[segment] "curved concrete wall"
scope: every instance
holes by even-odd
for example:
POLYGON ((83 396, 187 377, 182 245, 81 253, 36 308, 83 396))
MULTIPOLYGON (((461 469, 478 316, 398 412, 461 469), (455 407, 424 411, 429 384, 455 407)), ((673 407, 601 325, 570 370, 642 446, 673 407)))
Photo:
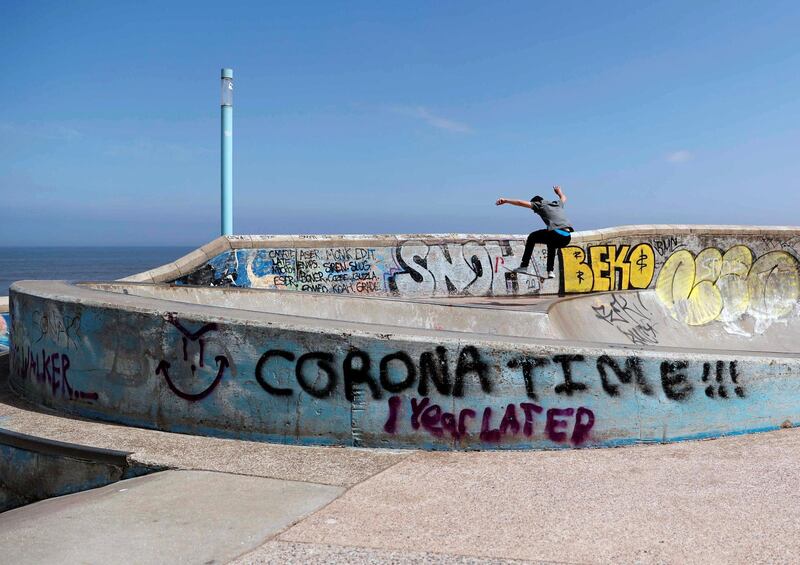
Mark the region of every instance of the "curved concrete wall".
POLYGON ((542 288, 523 288, 502 269, 515 266, 518 244, 498 236, 434 238, 222 238, 180 260, 130 279, 152 282, 176 281, 178 287, 114 284, 78 286, 55 282, 21 282, 11 288, 13 335, 10 382, 14 390, 37 403, 80 415, 167 430, 293 443, 455 449, 584 447, 685 439, 772 429, 800 421, 800 364, 791 339, 769 348, 770 332, 782 327, 794 331, 798 297, 798 229, 783 228, 638 227, 575 235, 575 244, 561 253, 559 279, 545 282, 542 288), (555 304, 547 321, 539 319, 529 332, 515 331, 499 318, 480 327, 479 320, 446 322, 447 314, 397 300, 343 301, 337 286, 346 283, 359 295, 405 298, 440 296, 555 293, 593 295, 567 305, 555 304), (734 352, 715 339, 672 341, 671 333, 684 330, 725 332, 741 350, 746 335, 759 336, 762 351, 734 352), (308 275, 330 290, 325 297, 244 291, 186 288, 186 283, 302 291, 308 275), (380 281, 366 292, 358 281, 380 281), (337 274, 354 278, 325 279, 337 274))
POLYGON ((675 440, 770 429, 799 422, 798 359, 789 356, 611 346, 601 347, 578 343, 539 342, 535 340, 347 323, 316 323, 278 315, 199 306, 110 293, 58 283, 25 282, 12 286, 14 330, 10 378, 13 389, 30 400, 59 410, 95 418, 174 431, 294 443, 427 448, 540 448, 608 446, 639 442, 675 440))

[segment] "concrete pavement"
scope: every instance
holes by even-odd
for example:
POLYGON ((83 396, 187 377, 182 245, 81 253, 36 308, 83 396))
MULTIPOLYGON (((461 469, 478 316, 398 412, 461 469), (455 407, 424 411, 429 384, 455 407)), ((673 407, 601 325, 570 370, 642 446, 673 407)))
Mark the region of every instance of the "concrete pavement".
POLYGON ((6 563, 134 563, 141 564, 182 563, 224 563, 242 553, 259 545, 263 540, 304 515, 328 503, 342 492, 343 488, 230 474, 193 471, 166 471, 113 484, 97 489, 44 501, 0 514, 0 547, 6 563))
POLYGON ((367 547, 400 551, 426 551, 496 558, 585 563, 796 563, 800 554, 800 435, 795 429, 777 432, 700 442, 612 449, 550 452, 440 453, 420 452, 350 490, 333 503, 277 537, 280 541, 367 547))

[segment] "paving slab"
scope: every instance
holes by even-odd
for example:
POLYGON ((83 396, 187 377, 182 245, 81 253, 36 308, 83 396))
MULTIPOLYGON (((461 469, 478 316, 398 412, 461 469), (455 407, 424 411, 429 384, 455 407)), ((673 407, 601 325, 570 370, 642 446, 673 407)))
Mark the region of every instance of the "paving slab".
POLYGON ((282 542, 273 540, 256 550, 233 561, 231 565, 277 564, 294 565, 320 565, 333 563, 368 564, 415 565, 422 563, 429 565, 510 565, 532 562, 506 559, 490 559, 448 554, 425 552, 384 550, 347 546, 338 546, 315 544, 282 542))
POLYGON ((303 516, 325 505, 344 491, 339 487, 218 473, 190 471, 168 471, 120 482, 97 489, 52 499, 0 514, 0 554, 3 562, 19 564, 60 563, 135 563, 139 564, 184 563, 225 563, 263 543, 265 539, 303 516))
POLYGON ((399 464, 354 487, 330 505, 278 536, 279 541, 543 561, 595 563, 796 563, 800 554, 800 430, 781 431, 708 441, 612 449, 548 452, 435 453, 418 452, 399 464))

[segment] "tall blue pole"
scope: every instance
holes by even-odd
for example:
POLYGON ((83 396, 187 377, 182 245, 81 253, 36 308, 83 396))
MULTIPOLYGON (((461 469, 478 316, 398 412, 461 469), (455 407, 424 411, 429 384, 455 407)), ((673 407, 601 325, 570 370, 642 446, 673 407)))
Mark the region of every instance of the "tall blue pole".
POLYGON ((222 85, 221 108, 221 235, 233 235, 233 210, 232 206, 233 192, 233 169, 232 164, 233 148, 232 144, 233 126, 233 69, 223 68, 221 72, 222 85))

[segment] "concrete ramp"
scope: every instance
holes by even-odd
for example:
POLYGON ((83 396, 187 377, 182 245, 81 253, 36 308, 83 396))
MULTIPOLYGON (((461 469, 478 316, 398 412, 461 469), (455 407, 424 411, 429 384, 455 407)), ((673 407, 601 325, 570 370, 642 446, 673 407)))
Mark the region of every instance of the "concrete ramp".
POLYGON ((672 308, 658 297, 655 290, 626 292, 612 292, 571 298, 554 302, 548 313, 553 333, 564 339, 624 345, 707 351, 730 351, 742 353, 761 352, 792 357, 797 356, 800 339, 800 314, 794 300, 791 311, 779 316, 757 318, 747 315, 728 320, 716 319, 703 324, 689 324, 672 308))

